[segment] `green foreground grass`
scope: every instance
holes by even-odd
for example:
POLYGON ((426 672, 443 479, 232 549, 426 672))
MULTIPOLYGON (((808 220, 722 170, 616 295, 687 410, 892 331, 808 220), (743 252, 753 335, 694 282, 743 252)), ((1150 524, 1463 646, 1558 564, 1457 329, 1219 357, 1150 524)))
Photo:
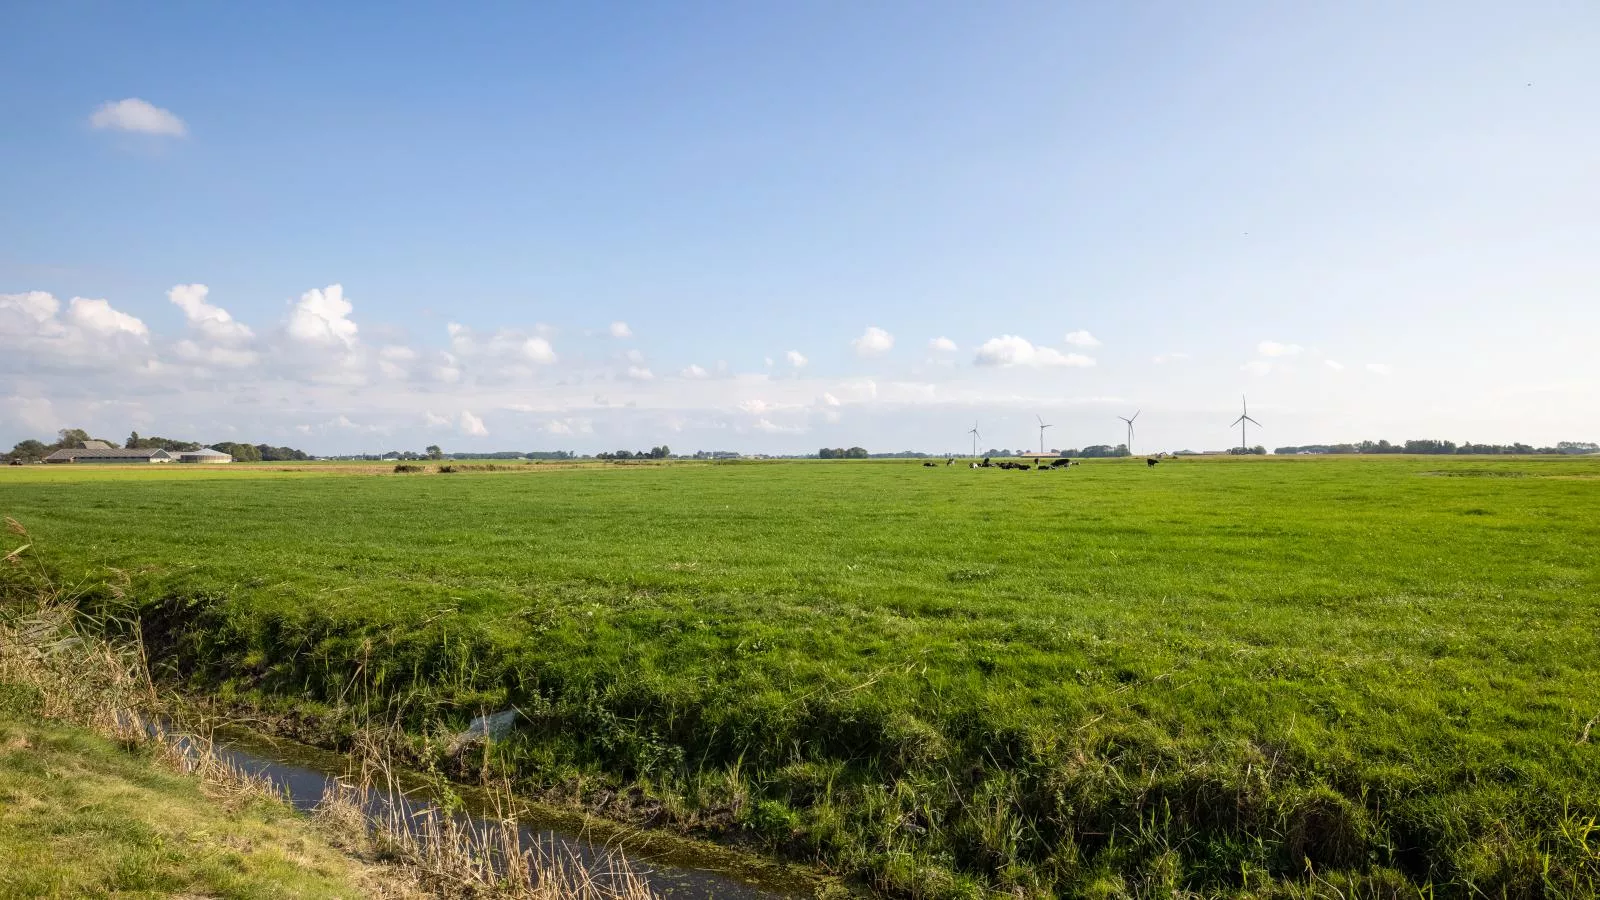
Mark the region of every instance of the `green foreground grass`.
POLYGON ((283 804, 272 800, 204 792, 198 779, 171 773, 146 755, 129 751, 83 729, 39 723, 26 698, 0 684, 0 897, 204 896, 246 898, 353 898, 373 896, 386 880, 365 865, 329 846, 325 838, 283 804))
POLYGON ((515 703, 528 715, 502 762, 525 790, 563 790, 629 816, 615 787, 643 786, 650 819, 740 834, 902 894, 957 895, 988 889, 1110 897, 1173 891, 1414 896, 1588 896, 1600 885, 1600 668, 1600 459, 1363 458, 1092 463, 1068 472, 1012 473, 890 463, 622 466, 378 477, 330 468, 0 469, 0 512, 25 522, 55 570, 92 588, 113 569, 138 611, 157 660, 193 688, 289 715, 336 743, 362 698, 422 736, 460 727, 475 711, 515 703))

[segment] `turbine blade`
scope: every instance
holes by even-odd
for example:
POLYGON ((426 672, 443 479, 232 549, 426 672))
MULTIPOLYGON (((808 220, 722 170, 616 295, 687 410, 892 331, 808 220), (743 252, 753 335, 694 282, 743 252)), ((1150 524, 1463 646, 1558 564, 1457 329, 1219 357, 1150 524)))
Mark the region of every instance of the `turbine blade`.
POLYGON ((1236 425, 1240 424, 1240 422, 1246 421, 1248 417, 1244 416, 1241 416, 1232 423, 1230 424, 1230 428, 1236 425))
POLYGON ((1259 428, 1260 427, 1264 427, 1258 421, 1247 416, 1243 417, 1248 421, 1253 424, 1257 424, 1259 428))
POLYGON ((1130 419, 1130 423, 1138 417, 1143 410, 1138 410, 1140 411, 1136 411, 1135 415, 1130 419))

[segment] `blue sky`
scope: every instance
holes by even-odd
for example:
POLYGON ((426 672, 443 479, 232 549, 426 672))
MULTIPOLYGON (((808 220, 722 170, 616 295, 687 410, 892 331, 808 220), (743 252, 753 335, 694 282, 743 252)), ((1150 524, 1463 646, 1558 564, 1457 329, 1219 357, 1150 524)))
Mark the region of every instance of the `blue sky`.
POLYGON ((855 443, 879 449, 959 450, 976 419, 989 446, 1033 446, 1035 415, 1053 422, 1052 447, 1116 441, 1120 416, 1144 409, 1136 450, 1224 447, 1243 392, 1269 446, 1369 437, 1552 441, 1600 436, 1600 131, 1592 94, 1600 79, 1600 8, 1588 3, 1391 4, 482 4, 460 13, 434 5, 8 4, 0 14, 0 348, 0 444, 65 428, 295 444, 321 453, 418 447, 594 450, 655 445, 776 452, 855 443))

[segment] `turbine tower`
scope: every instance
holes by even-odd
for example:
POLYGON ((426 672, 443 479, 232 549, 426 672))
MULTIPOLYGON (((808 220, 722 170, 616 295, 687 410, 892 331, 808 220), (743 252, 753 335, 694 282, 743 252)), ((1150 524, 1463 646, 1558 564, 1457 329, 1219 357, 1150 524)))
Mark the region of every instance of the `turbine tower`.
POLYGON ((1247 424, 1255 424, 1262 428, 1260 423, 1249 416, 1246 398, 1242 394, 1242 415, 1231 424, 1238 425, 1241 429, 1241 451, 1248 452, 1247 433, 1247 424))
POLYGON ((972 455, 975 459, 977 455, 977 444, 980 438, 980 434, 978 428, 978 423, 975 421, 973 428, 968 431, 972 436, 972 455))
POLYGON ((1036 415, 1036 419, 1039 421, 1040 441, 1040 454, 1044 455, 1044 431, 1054 425, 1043 423, 1042 418, 1036 415))
POLYGON ((1143 410, 1138 410, 1133 417, 1117 417, 1126 423, 1127 427, 1127 439, 1126 444, 1129 454, 1133 454, 1134 421, 1143 410))

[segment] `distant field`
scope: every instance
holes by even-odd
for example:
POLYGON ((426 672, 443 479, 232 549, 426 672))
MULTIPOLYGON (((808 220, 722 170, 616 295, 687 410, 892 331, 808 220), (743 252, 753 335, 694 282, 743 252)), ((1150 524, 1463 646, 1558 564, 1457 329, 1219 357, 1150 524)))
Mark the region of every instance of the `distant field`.
POLYGON ((644 785, 676 820, 745 834, 899 892, 951 896, 984 887, 1092 895, 1330 886, 1351 892, 1433 882, 1437 896, 1583 896, 1600 878, 1600 789, 1600 459, 1383 457, 1091 462, 1065 473, 926 468, 915 462, 529 466, 510 472, 392 475, 384 465, 0 469, 0 513, 23 521, 58 572, 91 582, 111 567, 126 573, 158 647, 200 687, 333 719, 356 681, 394 702, 414 729, 515 701, 533 720, 509 745, 529 790, 587 773, 595 783, 644 785))

